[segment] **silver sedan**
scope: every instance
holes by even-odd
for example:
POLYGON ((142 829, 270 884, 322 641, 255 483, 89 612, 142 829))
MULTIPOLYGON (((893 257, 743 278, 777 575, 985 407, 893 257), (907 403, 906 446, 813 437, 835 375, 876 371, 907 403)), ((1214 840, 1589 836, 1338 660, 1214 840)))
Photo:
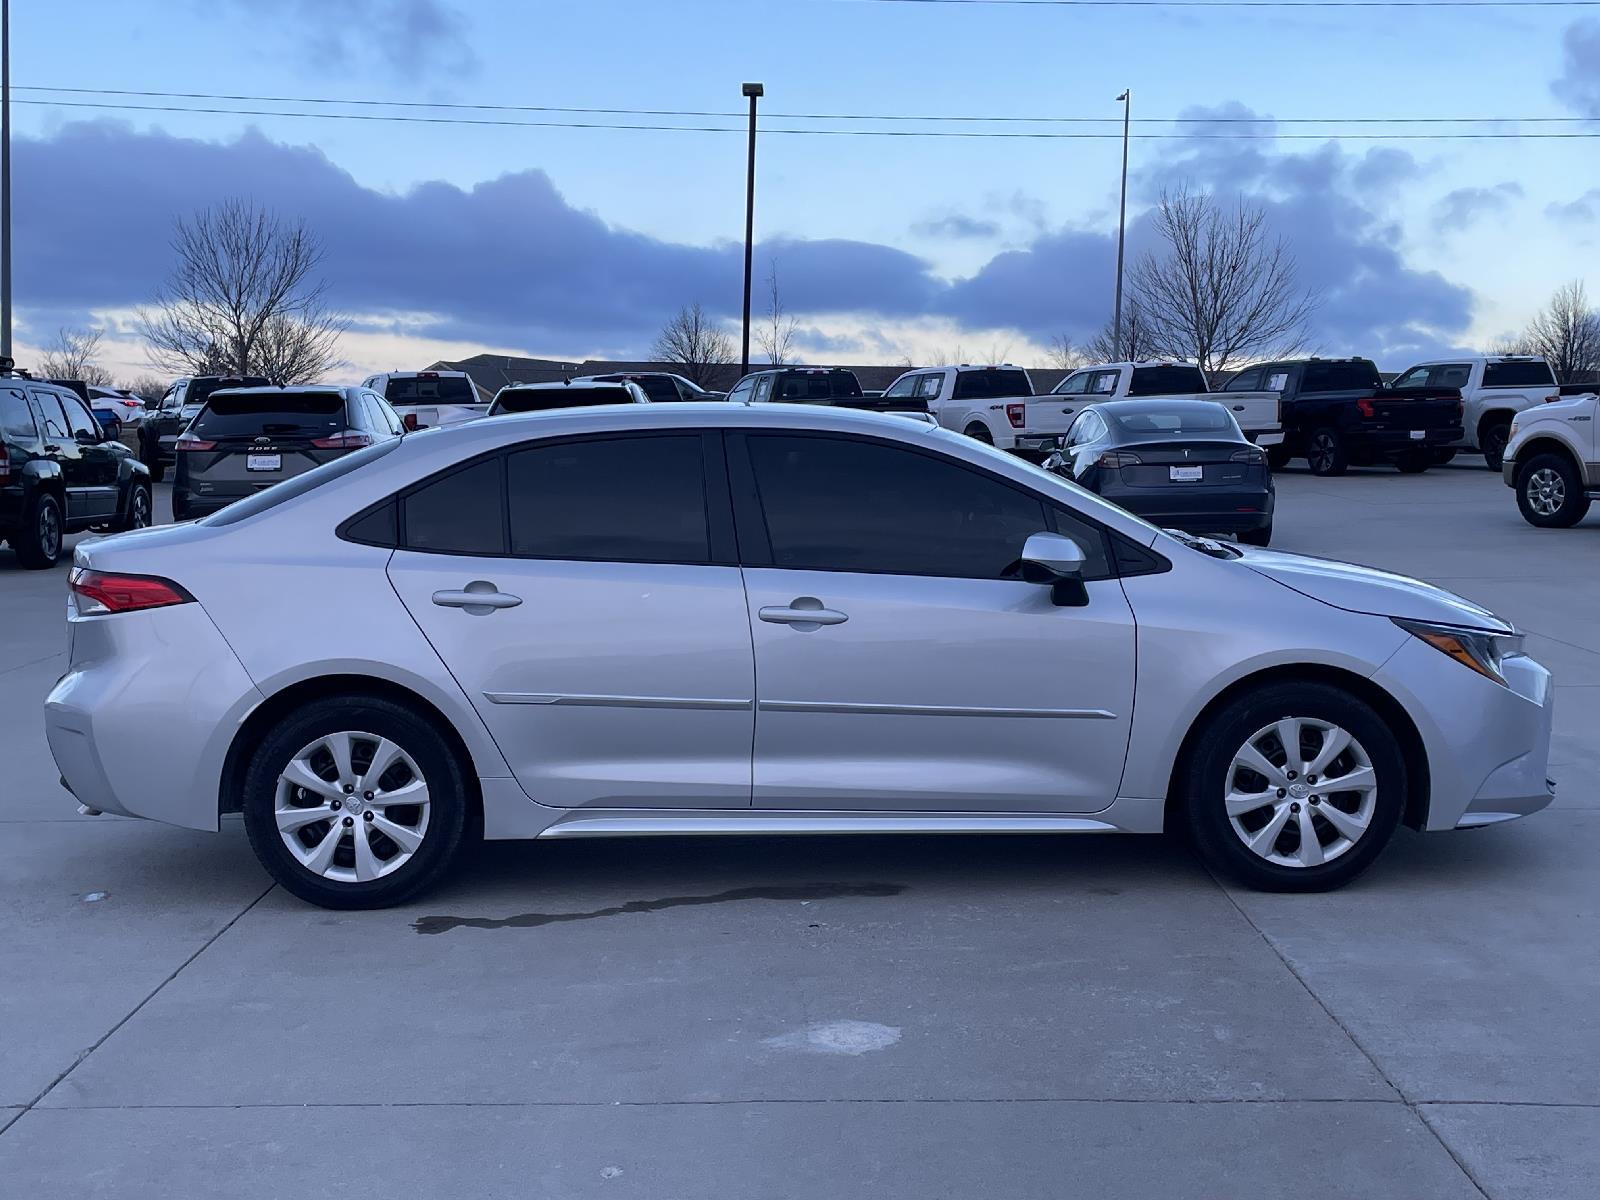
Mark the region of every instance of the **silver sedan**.
POLYGON ((316 904, 348 908, 395 904, 437 882, 470 839, 827 832, 1189 832, 1208 863, 1257 887, 1298 892, 1340 886, 1370 866, 1401 822, 1428 831, 1488 825, 1537 811, 1549 802, 1550 679, 1507 621, 1435 587, 1375 570, 1168 534, 1024 461, 925 423, 813 406, 685 404, 601 407, 531 414, 425 432, 359 451, 193 522, 80 544, 71 580, 70 667, 45 704, 48 739, 66 785, 85 807, 208 830, 239 811, 262 863, 287 889, 316 904))

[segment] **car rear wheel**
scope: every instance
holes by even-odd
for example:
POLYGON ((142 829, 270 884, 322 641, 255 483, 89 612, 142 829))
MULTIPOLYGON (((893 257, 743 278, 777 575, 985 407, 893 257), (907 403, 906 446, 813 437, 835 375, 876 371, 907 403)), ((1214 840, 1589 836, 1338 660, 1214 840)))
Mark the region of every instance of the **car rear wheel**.
POLYGON ((148 527, 152 522, 152 499, 151 490, 148 484, 138 481, 130 485, 125 510, 121 517, 109 526, 114 533, 148 527))
POLYGON ((1539 527, 1563 528, 1573 526, 1587 514, 1591 501, 1585 494, 1582 481, 1574 463, 1558 454, 1540 454, 1518 469, 1516 491, 1519 511, 1529 523, 1539 527))
POLYGON ((1396 467, 1403 474, 1419 474, 1428 470, 1435 462, 1433 454, 1425 451, 1419 451, 1406 454, 1397 460, 1396 467))
POLYGON ((1349 455, 1343 439, 1336 429, 1324 427, 1314 431, 1307 442, 1307 459, 1312 473, 1319 476, 1336 476, 1345 473, 1349 465, 1349 455))
POLYGON ((1308 893, 1341 887, 1366 870, 1389 842, 1403 811, 1408 778, 1401 747, 1385 721, 1367 703, 1335 686, 1311 682, 1276 684, 1236 698, 1215 715, 1201 732, 1184 778, 1185 819, 1206 864, 1256 889, 1308 893))
POLYGON ((1432 452, 1432 461, 1434 465, 1446 465, 1453 461, 1457 455, 1457 450, 1452 448, 1446 448, 1442 449, 1437 449, 1432 452))
POLYGON ((250 759, 242 808, 250 843, 263 865, 284 888, 309 903, 336 909, 371 909, 399 903, 438 883, 459 857, 471 823, 466 776, 451 746, 433 725, 402 705, 375 697, 337 697, 317 701, 296 710, 266 734, 250 759))
POLYGON ((1502 470, 1504 452, 1509 440, 1510 432, 1510 422, 1506 418, 1485 423, 1479 430, 1479 445, 1484 457, 1486 466, 1489 470, 1497 472, 1502 470))
POLYGON ((19 564, 26 569, 48 569, 58 562, 62 552, 64 527, 62 509, 56 497, 48 492, 36 492, 26 509, 20 529, 11 539, 19 564))
POLYGON ((1273 528, 1272 523, 1270 522, 1260 529, 1242 531, 1237 534, 1237 540, 1244 544, 1259 547, 1266 547, 1270 545, 1273 528))
POLYGON ((994 439, 988 428, 983 424, 975 422, 965 429, 965 435, 988 445, 994 445, 994 439))
POLYGON ((1290 447, 1285 443, 1279 443, 1266 448, 1266 455, 1269 468, 1274 471, 1279 471, 1286 467, 1293 457, 1290 447))

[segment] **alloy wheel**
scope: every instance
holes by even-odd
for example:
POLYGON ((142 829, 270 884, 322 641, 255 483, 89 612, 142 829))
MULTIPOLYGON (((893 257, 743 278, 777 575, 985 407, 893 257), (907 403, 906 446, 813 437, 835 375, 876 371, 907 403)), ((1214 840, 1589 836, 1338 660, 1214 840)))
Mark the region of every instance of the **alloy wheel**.
POLYGON ((150 526, 150 499, 149 494, 143 487, 136 487, 133 492, 131 504, 131 528, 136 529, 144 528, 150 526))
POLYGON ((1524 485, 1529 507, 1540 516, 1551 517, 1559 513, 1566 499, 1565 481, 1559 472, 1549 467, 1545 467, 1532 472, 1524 485))
POLYGON ((53 504, 43 503, 39 507, 38 526, 38 537, 40 550, 46 558, 53 560, 58 556, 61 550, 62 533, 59 512, 53 504))
POLYGON ((1321 434, 1314 437, 1311 444, 1309 459, 1311 465, 1318 471, 1326 470, 1331 467, 1334 457, 1334 447, 1331 437, 1325 434, 1321 434))
POLYGON ((346 883, 369 882, 397 871, 420 849, 427 834, 431 809, 428 785, 415 761, 399 744, 378 735, 351 731, 321 736, 294 755, 279 775, 275 791, 274 816, 283 843, 302 866, 327 880, 346 883))
POLYGON ((1313 868, 1334 860, 1352 849, 1370 827, 1376 809, 1377 779, 1368 753, 1350 732, 1333 723, 1311 718, 1287 717, 1257 731, 1235 753, 1228 771, 1224 805, 1231 828, 1252 853, 1280 867, 1313 868))

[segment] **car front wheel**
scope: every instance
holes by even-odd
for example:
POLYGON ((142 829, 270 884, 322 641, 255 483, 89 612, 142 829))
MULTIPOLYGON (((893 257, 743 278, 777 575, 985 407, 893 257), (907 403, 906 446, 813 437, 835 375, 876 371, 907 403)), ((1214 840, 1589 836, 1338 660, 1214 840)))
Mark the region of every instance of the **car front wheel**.
POLYGON ((250 759, 242 805, 249 840, 263 866, 286 890, 311 903, 333 909, 371 909, 397 904, 436 884, 457 860, 472 823, 466 775, 451 746, 433 725, 402 705, 378 697, 333 697, 300 707, 268 731, 250 759))
POLYGON ((1519 509, 1525 520, 1538 527, 1564 528, 1574 525, 1586 515, 1591 502, 1584 492, 1583 484, 1574 462, 1557 454, 1542 454, 1536 456, 1517 470, 1516 491, 1519 509))
POLYGON ((1408 779, 1401 747, 1385 721, 1364 701, 1332 685, 1306 682, 1276 684, 1236 698, 1215 714, 1201 734, 1186 770, 1185 816, 1205 863, 1251 887, 1269 891, 1306 892, 1330 890, 1344 885, 1368 868, 1389 841, 1402 815, 1408 779))

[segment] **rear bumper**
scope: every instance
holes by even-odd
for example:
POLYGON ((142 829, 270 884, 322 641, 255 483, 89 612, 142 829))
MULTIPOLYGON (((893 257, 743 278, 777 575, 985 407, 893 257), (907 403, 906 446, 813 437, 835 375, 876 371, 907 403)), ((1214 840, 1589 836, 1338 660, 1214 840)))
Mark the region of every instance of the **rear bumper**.
POLYGON ((1024 450, 1034 452, 1047 453, 1058 449, 1064 435, 1057 434, 1043 435, 1028 434, 1015 436, 1014 449, 1020 451, 1024 450))
POLYGON ((1135 488, 1115 485, 1103 487, 1099 493, 1104 498, 1157 525, 1174 527, 1195 533, 1234 533, 1264 529, 1272 524, 1276 493, 1264 488, 1241 489, 1216 487, 1196 488, 1185 492, 1182 483, 1168 487, 1135 488))
POLYGON ((1350 454, 1380 458, 1398 458, 1415 451, 1426 449, 1442 449, 1454 446, 1462 436, 1461 426, 1446 427, 1421 430, 1423 437, 1414 438, 1410 429, 1380 430, 1366 430, 1359 427, 1346 431, 1347 446, 1350 454))

